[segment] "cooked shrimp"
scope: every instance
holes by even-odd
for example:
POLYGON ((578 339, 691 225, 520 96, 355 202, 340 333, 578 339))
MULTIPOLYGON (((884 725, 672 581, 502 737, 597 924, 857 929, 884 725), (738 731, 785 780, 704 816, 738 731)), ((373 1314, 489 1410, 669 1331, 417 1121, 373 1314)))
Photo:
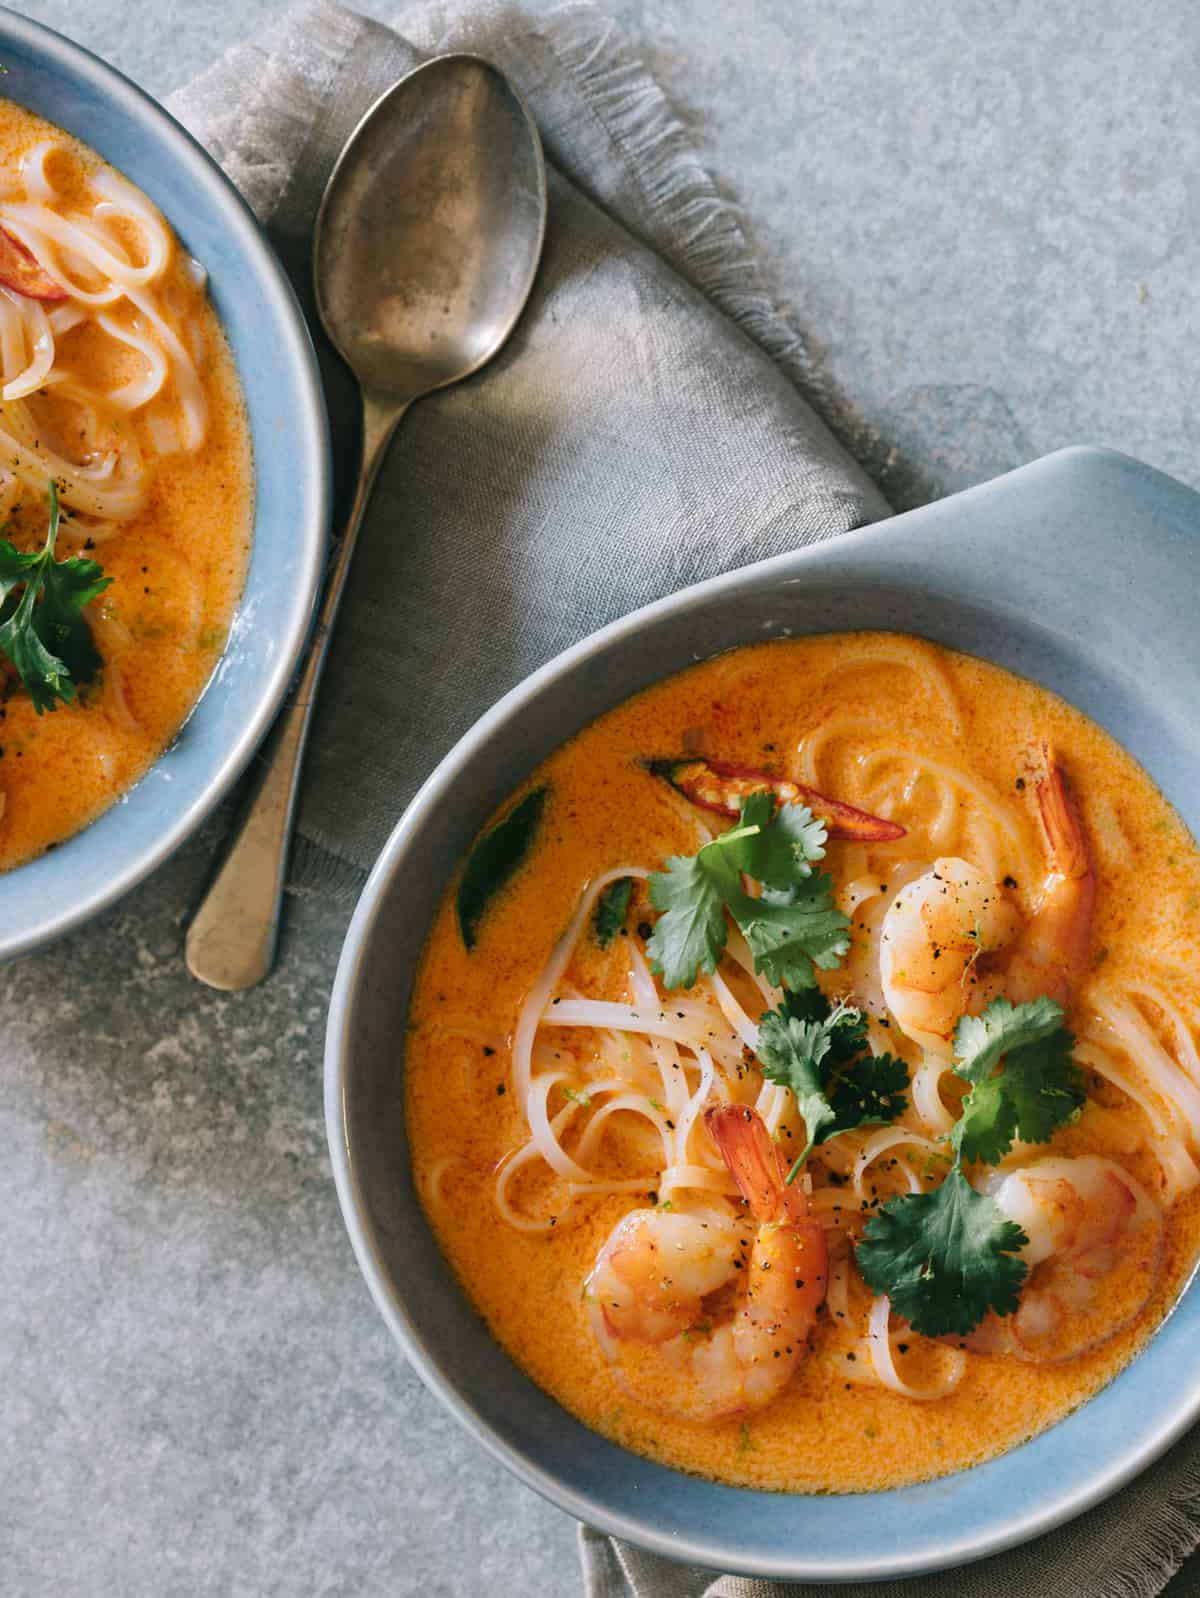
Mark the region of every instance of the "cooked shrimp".
POLYGON ((803 1191, 783 1185, 781 1160, 759 1115, 744 1106, 724 1105, 709 1111, 706 1121, 743 1196, 752 1221, 704 1210, 687 1213, 635 1210, 620 1221, 603 1246, 585 1286, 592 1330, 626 1392, 648 1408, 671 1417, 711 1425, 767 1406, 782 1392, 807 1352, 808 1340, 826 1288, 827 1263, 823 1229, 809 1215, 803 1191))
POLYGON ((1033 1363, 1056 1363, 1076 1357, 1112 1337, 1139 1316, 1155 1285, 1161 1265, 1163 1220, 1160 1208, 1136 1179, 1110 1159, 1090 1155, 1071 1158, 1051 1157, 990 1177, 986 1187, 1004 1213, 1021 1226, 1029 1240, 1020 1257, 1031 1267, 1015 1314, 1003 1318, 992 1314, 964 1341, 972 1351, 1005 1355, 1033 1363))
POLYGON ((884 999, 901 1029, 929 1052, 949 1059, 956 1022, 965 1013, 978 1013, 991 999, 1002 995, 1017 1003, 1046 995, 1067 1006, 1087 966, 1095 893, 1095 877, 1084 827, 1060 766, 1048 757, 1048 770, 1037 791, 1050 865, 1036 909, 1026 921, 1003 887, 962 859, 937 859, 932 869, 902 888, 887 910, 881 926, 880 963, 884 999))

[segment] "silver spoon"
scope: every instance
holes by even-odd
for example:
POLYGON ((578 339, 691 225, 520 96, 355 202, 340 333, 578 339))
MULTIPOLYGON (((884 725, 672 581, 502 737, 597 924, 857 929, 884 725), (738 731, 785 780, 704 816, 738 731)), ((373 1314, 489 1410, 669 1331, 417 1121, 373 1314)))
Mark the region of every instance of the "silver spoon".
POLYGON ((244 990, 265 978, 273 964, 300 767, 325 654, 361 522, 385 450, 400 419, 416 399, 477 372, 505 343, 525 306, 542 249, 546 209, 545 170, 538 131, 517 93, 498 69, 478 57, 458 54, 433 59, 413 71, 379 99, 354 131, 329 180, 316 223, 313 274, 318 308, 326 332, 359 381, 363 407, 363 449, 356 495, 330 573, 306 663, 264 752, 262 781, 239 821, 228 853, 188 929, 184 954, 193 977, 222 990, 244 990))

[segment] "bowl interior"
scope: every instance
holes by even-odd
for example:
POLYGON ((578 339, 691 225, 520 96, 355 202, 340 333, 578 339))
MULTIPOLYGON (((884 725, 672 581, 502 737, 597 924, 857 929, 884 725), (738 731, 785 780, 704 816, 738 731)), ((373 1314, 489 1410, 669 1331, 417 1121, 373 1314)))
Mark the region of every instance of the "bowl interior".
POLYGON ((434 774, 399 826, 364 893, 343 957, 330 1020, 326 1102, 335 1171, 352 1238, 376 1300, 423 1377, 509 1466, 568 1511, 661 1552, 711 1567, 810 1580, 904 1574, 962 1562, 1049 1528, 1112 1490, 1163 1449, 1200 1409, 1200 1378, 1185 1351, 1200 1327, 1200 1293, 1190 1291, 1138 1361, 1080 1411, 1021 1449, 955 1477, 889 1493, 837 1498, 787 1497, 719 1486, 642 1460, 587 1430, 532 1384, 508 1359, 466 1303, 423 1220, 410 1178, 401 1100, 402 1042, 415 961, 448 878, 484 818, 539 760, 598 713, 691 661, 747 641, 840 629, 884 628, 916 633, 1000 664, 1058 691, 1106 727, 1147 767, 1195 833, 1200 831, 1200 744, 1188 722, 1200 682, 1200 652, 1176 594, 1194 584, 1200 534, 1200 497, 1137 464, 1103 452, 1072 450, 937 506, 701 586, 614 626, 551 664, 483 719, 434 774))
POLYGON ((203 696, 174 743, 133 790, 92 825, 54 851, 0 879, 0 959, 25 952, 79 923, 134 885, 194 829, 242 771, 278 708, 306 635, 324 558, 329 490, 327 426, 311 343, 290 286, 250 212, 218 168, 168 114, 114 70, 57 35, 0 7, 0 57, 7 68, 0 92, 86 142, 145 192, 163 211, 184 245, 208 269, 211 296, 232 345, 251 425, 256 485, 254 540, 244 595, 224 654, 203 696))

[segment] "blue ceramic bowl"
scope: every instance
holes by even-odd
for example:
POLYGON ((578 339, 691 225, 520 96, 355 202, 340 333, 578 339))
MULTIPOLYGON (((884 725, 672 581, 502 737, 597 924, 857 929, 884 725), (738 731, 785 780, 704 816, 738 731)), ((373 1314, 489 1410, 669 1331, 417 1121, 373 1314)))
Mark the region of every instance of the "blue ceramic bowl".
POLYGON ((27 952, 71 929, 116 900, 164 860, 202 821, 242 772, 280 706, 305 638, 323 566, 329 509, 329 452, 326 417, 311 340, 290 286, 250 211, 216 165, 166 112, 114 69, 60 36, 0 6, 0 93, 79 137, 133 181, 160 207, 188 249, 209 270, 212 298, 231 342, 249 413, 254 449, 256 505, 253 547, 246 587, 225 654, 199 703, 172 746, 133 790, 92 825, 56 850, 0 879, 0 960, 27 952))
POLYGON ((457 1286, 424 1220, 411 1181, 400 1100, 405 1020, 418 955, 439 898, 478 826, 534 765, 595 716, 698 658, 765 637, 859 628, 908 630, 1001 664, 1060 693, 1104 726, 1149 770, 1195 834, 1200 834, 1200 639, 1194 623, 1194 597, 1200 584, 1200 496, 1146 467, 1113 453, 1079 449, 1056 454, 994 482, 876 526, 704 583, 608 627, 543 668, 488 713, 441 764, 405 813, 368 881, 348 935, 333 994, 325 1063, 328 1133, 340 1200, 360 1265, 388 1325, 424 1381, 501 1462, 563 1509, 601 1528, 671 1557, 734 1572, 817 1582, 910 1575, 975 1559, 1046 1531, 1113 1492, 1162 1452, 1200 1413, 1200 1286, 1192 1286, 1141 1356, 1097 1397, 1035 1440, 987 1464, 945 1479, 888 1493, 831 1497, 777 1495, 717 1485, 644 1460, 586 1429, 529 1381, 491 1337, 457 1286))

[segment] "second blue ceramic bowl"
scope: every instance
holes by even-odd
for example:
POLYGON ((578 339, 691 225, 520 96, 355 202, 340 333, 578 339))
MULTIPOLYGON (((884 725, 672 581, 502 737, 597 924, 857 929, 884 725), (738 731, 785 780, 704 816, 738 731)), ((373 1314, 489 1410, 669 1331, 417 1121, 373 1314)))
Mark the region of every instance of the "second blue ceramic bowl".
POLYGON ((534 766, 595 716, 697 659, 763 638, 863 627, 915 632, 1025 675, 1064 696, 1109 730, 1149 771, 1195 834, 1200 834, 1200 639, 1194 623, 1194 596, 1200 583, 1200 496, 1144 466, 1103 450, 1071 450, 919 511, 692 588, 609 627, 547 665, 485 716, 435 771, 396 829, 367 884, 346 941, 332 1000, 326 1056, 326 1113, 338 1193, 360 1265, 386 1321, 422 1378, 480 1441, 527 1483, 585 1522, 663 1554, 720 1570, 815 1582, 905 1576, 974 1560, 1046 1531, 1110 1494, 1153 1460, 1200 1415, 1200 1287, 1193 1285, 1140 1357, 1098 1396, 1035 1440, 987 1464, 938 1481, 885 1493, 833 1497, 771 1494, 718 1485, 639 1458, 587 1429, 529 1381, 495 1342, 459 1290, 424 1220, 411 1180, 402 1110, 403 1043, 413 977, 428 927, 452 873, 480 825, 534 766))
POLYGON ((148 874, 194 830, 241 774, 282 702, 307 633, 324 562, 329 512, 329 452, 326 415, 310 338, 290 286, 255 220, 225 175, 166 112, 115 70, 60 36, 0 6, 1 94, 76 135, 127 176, 159 206, 187 248, 208 270, 212 298, 231 343, 249 415, 254 453, 256 505, 253 548, 244 594, 219 668, 177 739, 136 787, 92 825, 47 855, 0 878, 0 960, 28 952, 95 915, 148 874))

